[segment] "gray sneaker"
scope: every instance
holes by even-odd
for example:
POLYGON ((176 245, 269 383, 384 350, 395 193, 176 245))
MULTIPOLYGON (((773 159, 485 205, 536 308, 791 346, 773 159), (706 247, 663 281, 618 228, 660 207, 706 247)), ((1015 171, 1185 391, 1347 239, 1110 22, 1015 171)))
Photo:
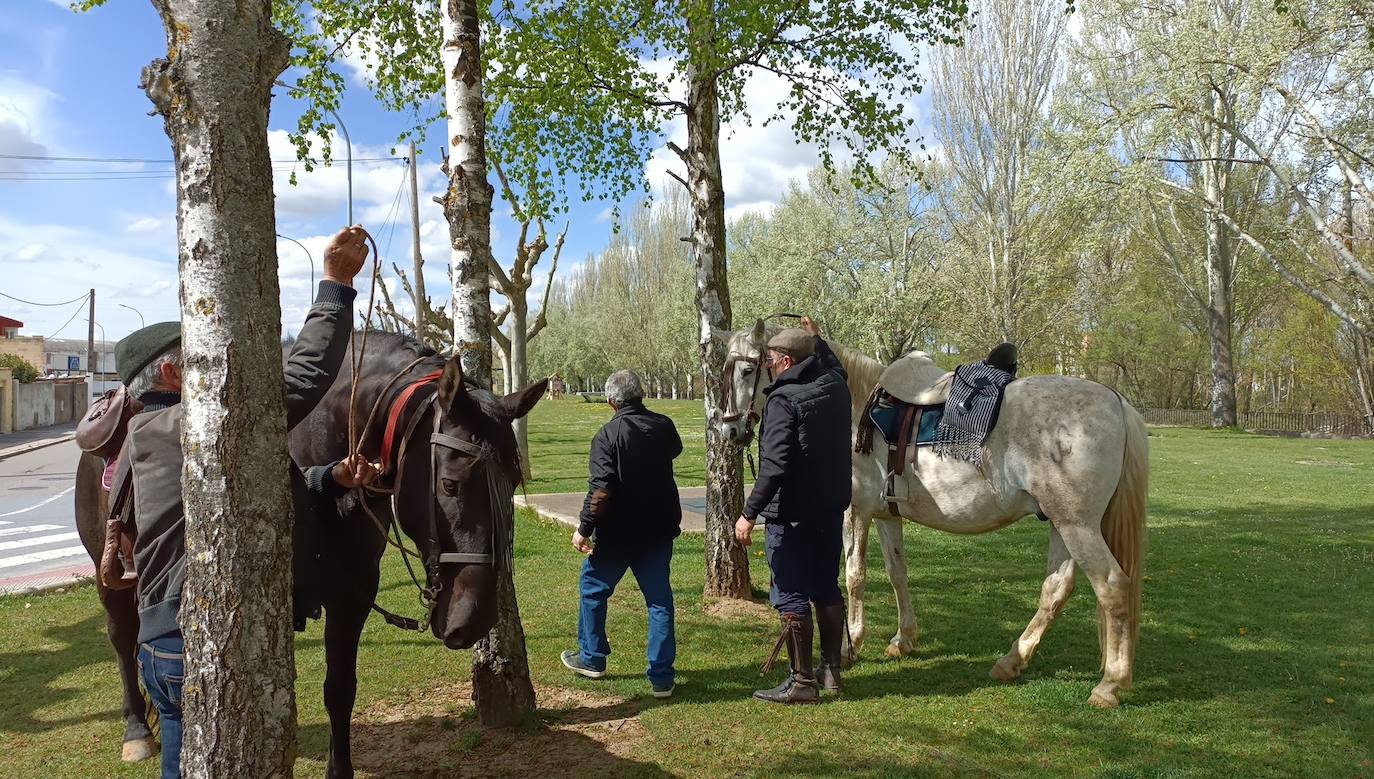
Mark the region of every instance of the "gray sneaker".
POLYGON ((561 653, 562 664, 567 668, 575 673, 588 678, 597 679, 604 677, 606 673, 604 669, 598 670, 583 662, 578 651, 574 650, 567 650, 561 653))
POLYGON ((675 689, 675 682, 671 681, 665 684, 652 683, 652 691, 653 697, 662 699, 671 697, 675 689))

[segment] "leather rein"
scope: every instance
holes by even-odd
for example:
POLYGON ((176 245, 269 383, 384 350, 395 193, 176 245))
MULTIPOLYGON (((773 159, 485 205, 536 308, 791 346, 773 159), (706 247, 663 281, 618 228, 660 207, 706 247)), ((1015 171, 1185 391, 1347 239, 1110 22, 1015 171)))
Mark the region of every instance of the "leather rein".
MULTIPOLYGON (((485 468, 492 514, 491 551, 481 553, 441 552, 437 503, 438 454, 441 447, 482 459, 490 453, 481 445, 439 432, 443 415, 435 385, 444 372, 440 368, 407 384, 386 407, 387 422, 381 449, 381 476, 392 475, 392 487, 387 489, 370 486, 355 488, 359 502, 385 542, 397 549, 417 590, 425 613, 421 620, 399 616, 372 602, 371 609, 380 613, 389 624, 408 630, 423 631, 428 629, 443 586, 440 570, 443 564, 510 565, 506 532, 514 510, 501 499, 505 478, 489 462, 485 468), (406 454, 413 434, 425 416, 425 409, 430 409, 432 428, 429 444, 431 483, 428 489, 427 543, 424 555, 406 547, 402 539, 398 498, 406 454), (376 516, 368 500, 369 493, 390 495, 390 515, 385 522, 376 516), (432 388, 431 392, 406 422, 402 422, 408 401, 424 388, 432 388), (411 565, 411 557, 422 562, 426 582, 422 585, 411 565), (395 432, 403 428, 399 444, 395 447, 395 432), (391 462, 392 450, 398 452, 396 463, 391 462)), ((395 373, 379 393, 362 427, 356 425, 356 402, 358 375, 363 363, 372 314, 376 286, 380 279, 380 260, 375 241, 367 234, 374 256, 373 281, 360 347, 355 353, 350 335, 352 377, 349 398, 348 434, 350 455, 360 452, 368 430, 392 387, 428 356, 419 357, 395 373)))

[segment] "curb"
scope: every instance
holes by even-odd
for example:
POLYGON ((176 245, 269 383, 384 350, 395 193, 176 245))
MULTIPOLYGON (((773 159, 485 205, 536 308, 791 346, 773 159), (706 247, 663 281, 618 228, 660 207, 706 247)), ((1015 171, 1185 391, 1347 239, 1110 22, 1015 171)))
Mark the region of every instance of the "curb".
MULTIPOLYGON (((7 589, 5 581, 0 581, 0 599, 20 597, 80 586, 92 583, 94 579, 94 571, 76 574, 69 569, 59 569, 55 571, 37 573, 15 578, 20 580, 31 579, 34 583, 7 589)), ((88 563, 84 567, 89 569, 93 566, 88 563)))
POLYGON ((0 450, 0 461, 43 448, 74 440, 75 432, 54 438, 45 439, 15 446, 0 450))

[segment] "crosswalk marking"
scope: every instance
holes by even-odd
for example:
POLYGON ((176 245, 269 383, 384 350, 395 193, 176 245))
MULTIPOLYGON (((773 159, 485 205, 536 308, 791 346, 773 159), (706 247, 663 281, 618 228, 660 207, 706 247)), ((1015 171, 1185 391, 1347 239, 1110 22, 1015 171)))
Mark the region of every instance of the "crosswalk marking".
POLYGON ((54 530, 60 530, 63 526, 48 524, 38 524, 34 525, 24 526, 19 527, 0 529, 0 537, 11 535, 54 530))
POLYGON ((22 566, 32 563, 78 556, 86 556, 86 550, 82 545, 52 550, 45 550, 12 557, 0 558, 0 569, 22 566))
POLYGON ((57 500, 74 491, 75 487, 74 485, 59 493, 48 498, 34 505, 24 508, 3 513, 0 513, 0 517, 5 517, 12 516, 28 512, 42 507, 57 500))
POLYGON ((64 533, 0 542, 0 551, 10 550, 27 547, 38 546, 77 539, 79 536, 77 532, 64 533))

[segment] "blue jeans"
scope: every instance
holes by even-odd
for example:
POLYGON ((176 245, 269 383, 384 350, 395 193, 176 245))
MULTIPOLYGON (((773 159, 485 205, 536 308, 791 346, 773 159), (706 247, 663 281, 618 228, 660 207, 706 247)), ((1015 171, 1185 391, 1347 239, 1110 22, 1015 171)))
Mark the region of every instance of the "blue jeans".
POLYGON ((183 655, 184 643, 180 633, 173 633, 139 644, 138 663, 145 686, 159 716, 160 727, 162 779, 177 779, 180 775, 180 756, 182 737, 182 692, 184 673, 183 655))
POLYGON ((579 647, 582 661, 594 670, 604 670, 611 650, 606 634, 607 602, 627 570, 632 571, 645 599, 648 613, 647 666, 646 676, 652 684, 661 686, 673 683, 676 650, 673 595, 669 579, 672 553, 672 540, 665 540, 633 552, 598 549, 585 559, 580 578, 580 607, 578 629, 579 647))

